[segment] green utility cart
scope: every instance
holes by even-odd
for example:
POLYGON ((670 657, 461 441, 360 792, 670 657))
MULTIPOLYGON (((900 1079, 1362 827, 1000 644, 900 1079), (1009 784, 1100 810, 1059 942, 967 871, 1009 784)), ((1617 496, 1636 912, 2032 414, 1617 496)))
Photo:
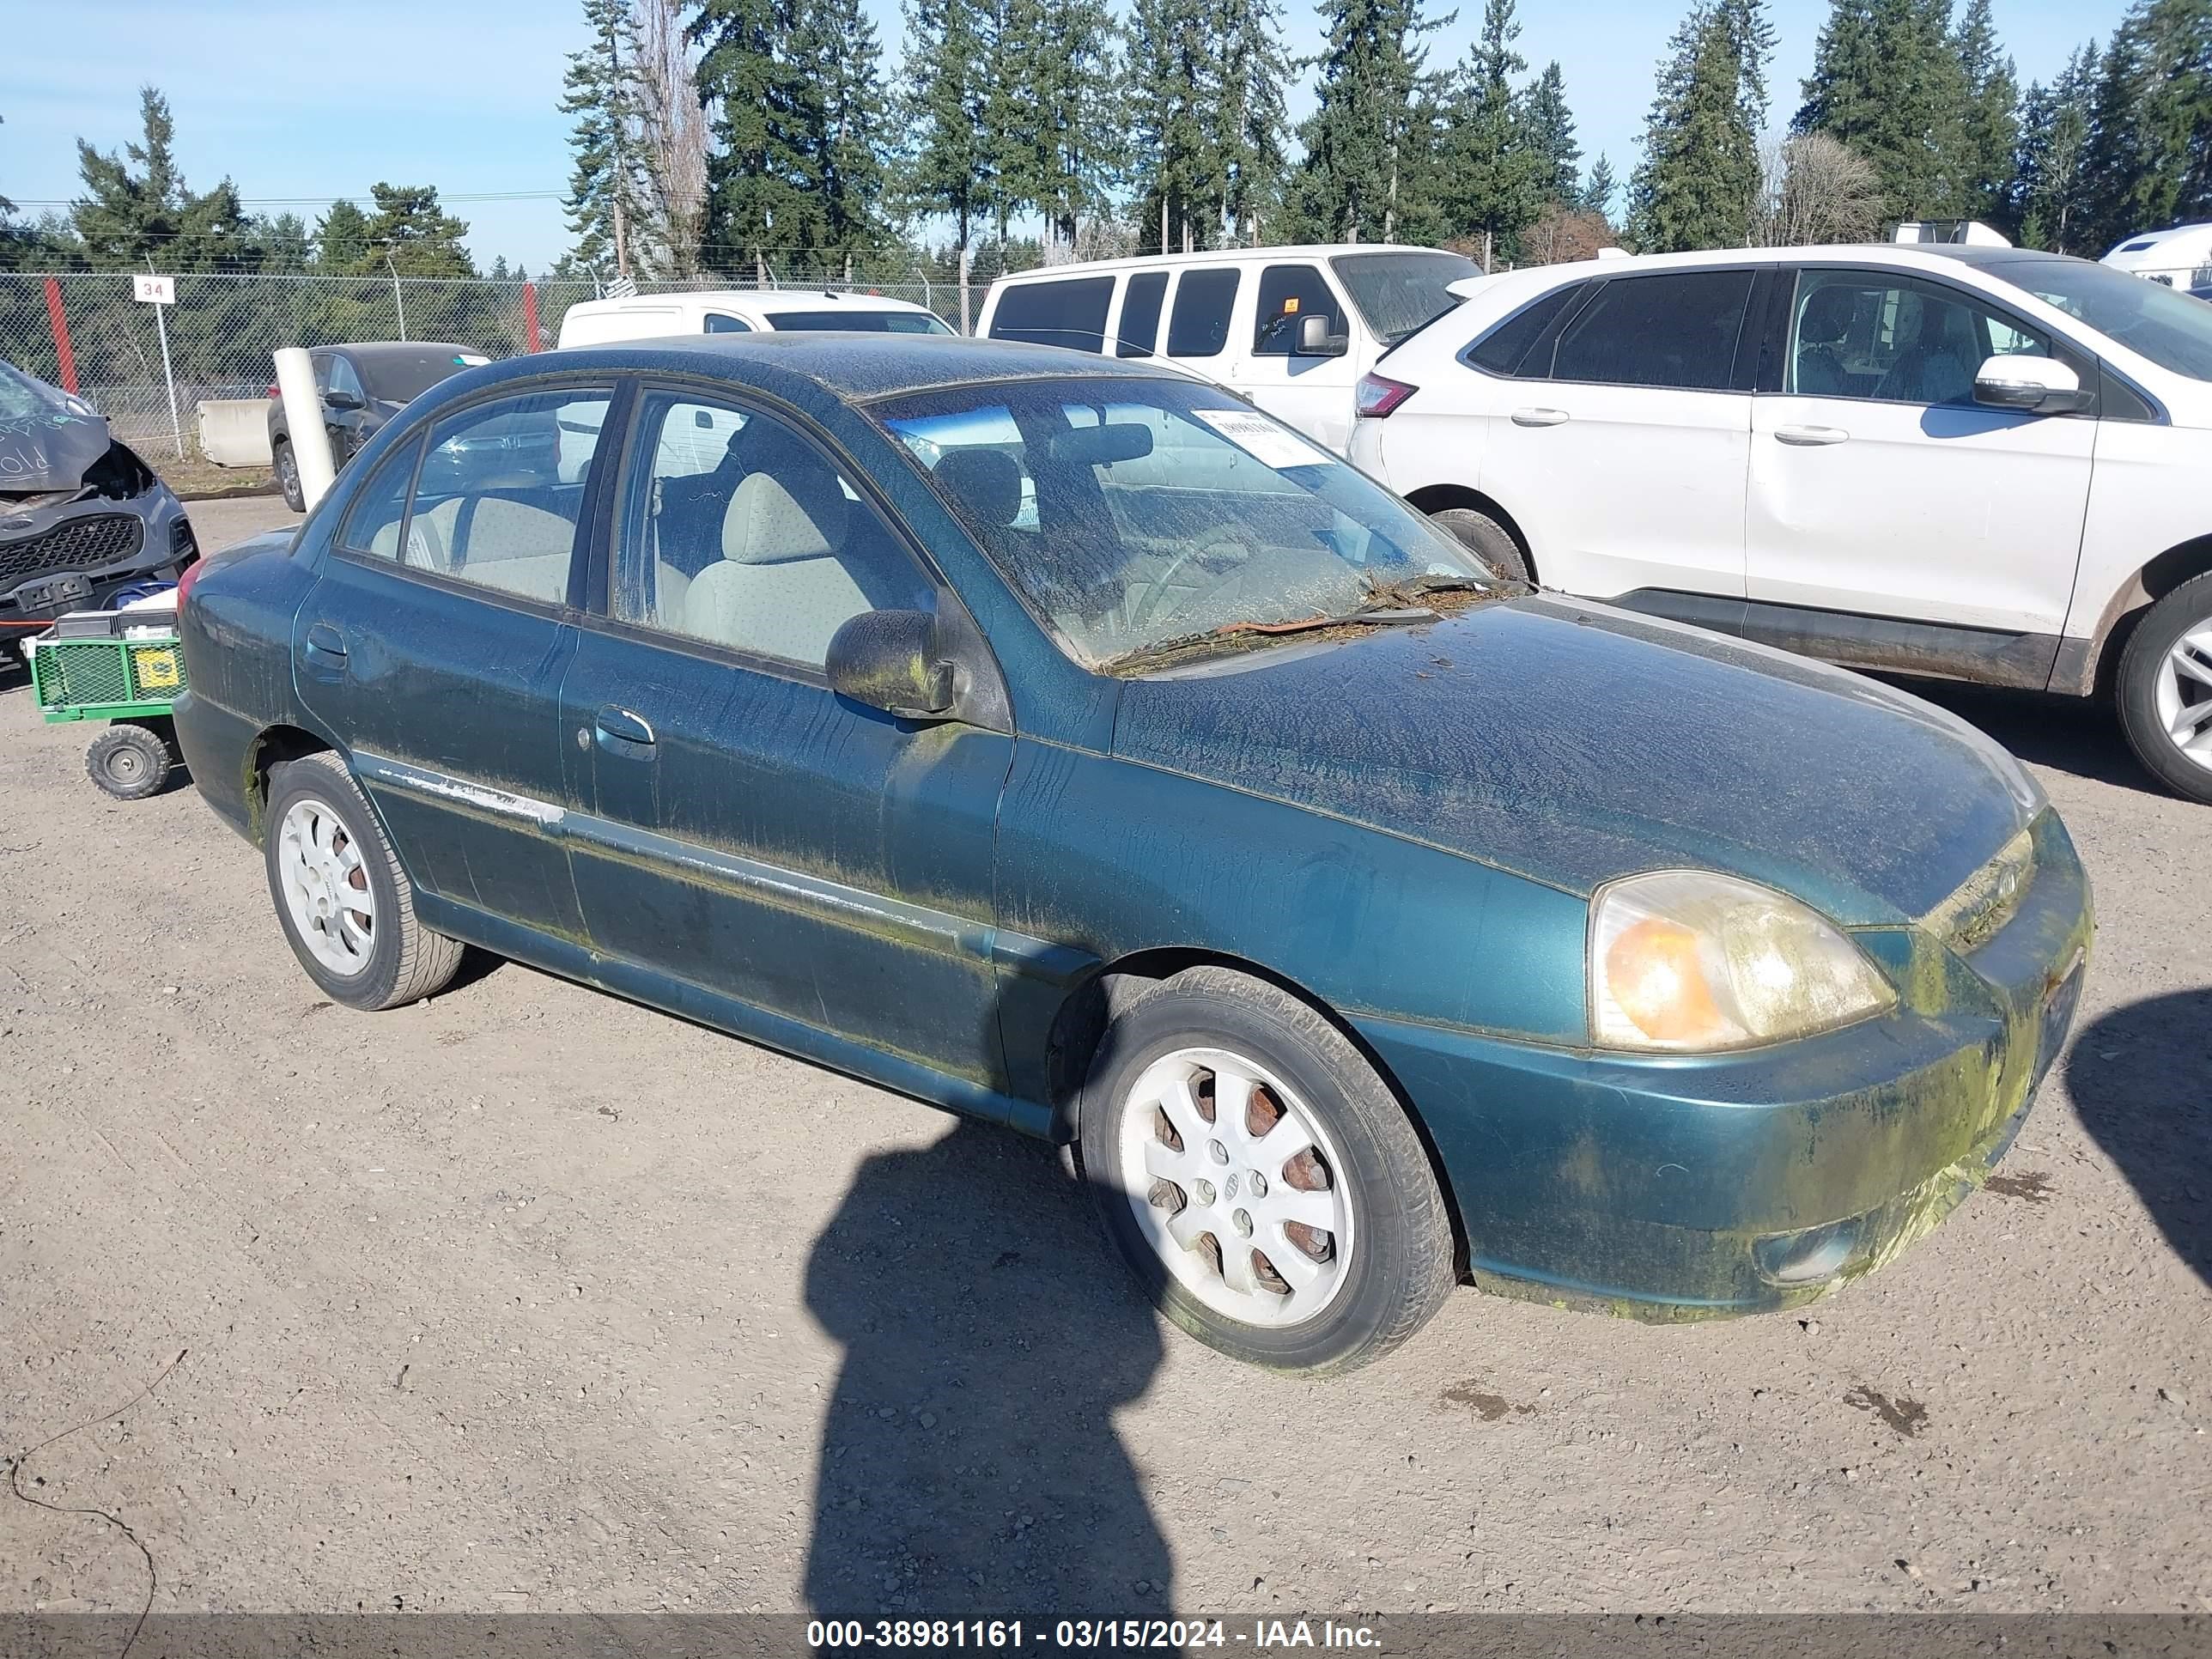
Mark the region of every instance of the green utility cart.
POLYGON ((87 769, 94 781, 112 796, 130 801, 147 798, 160 790, 176 759, 172 705, 185 683, 173 611, 139 610, 86 613, 58 618, 53 629, 33 640, 28 652, 35 702, 48 722, 104 721, 111 724, 88 747, 87 769))

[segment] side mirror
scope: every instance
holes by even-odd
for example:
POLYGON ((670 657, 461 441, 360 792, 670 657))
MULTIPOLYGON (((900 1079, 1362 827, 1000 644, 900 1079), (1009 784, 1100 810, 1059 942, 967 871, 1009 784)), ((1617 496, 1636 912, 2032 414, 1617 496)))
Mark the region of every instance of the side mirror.
POLYGON ((1978 370, 1974 387, 1975 401, 1984 406, 2021 413, 2051 414, 2077 411, 2089 402, 2073 368, 2057 359, 2025 355, 2004 355, 1989 357, 1978 370))
POLYGON ((1333 334, 1334 318, 1326 313, 1314 313, 1302 315, 1297 323, 1294 343, 1294 355, 1304 356, 1334 357, 1346 355, 1349 343, 1342 337, 1333 334))
POLYGON ((350 392, 335 390, 325 392, 324 401, 327 406, 334 410, 352 410, 364 407, 362 399, 350 392))
POLYGON ((956 694, 954 664, 941 648, 936 617, 923 611, 886 610, 865 612, 850 618, 837 629, 828 647, 825 670, 830 686, 836 695, 903 718, 927 720, 947 718, 953 708, 956 694))

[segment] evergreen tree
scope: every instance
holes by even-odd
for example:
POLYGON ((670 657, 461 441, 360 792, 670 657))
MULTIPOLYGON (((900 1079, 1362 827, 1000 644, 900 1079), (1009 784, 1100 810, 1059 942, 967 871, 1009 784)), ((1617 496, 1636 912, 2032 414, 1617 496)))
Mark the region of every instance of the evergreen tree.
MULTIPOLYGON (((1457 75, 1453 105, 1446 122, 1437 191, 1454 233, 1480 240, 1486 260, 1516 258, 1517 234, 1534 220, 1555 183, 1557 157, 1545 154, 1529 118, 1533 112, 1514 91, 1512 81, 1527 65, 1512 44, 1520 33, 1513 0, 1486 0, 1483 25, 1457 75)), ((1571 120, 1566 120, 1566 143, 1571 145, 1571 120)), ((1557 113, 1565 118, 1563 97, 1557 113)))
POLYGON ((2096 242, 2106 246, 2135 232, 2212 217, 2212 0, 2136 0, 2116 33, 2106 56, 2095 103, 2087 160, 2096 242))
POLYGON ((1300 130, 1305 153, 1291 186, 1294 210, 1299 223, 1319 240, 1389 241, 1424 234, 1430 206, 1416 193, 1428 187, 1436 120, 1435 88, 1425 69, 1424 39, 1440 25, 1420 15, 1419 0, 1322 0, 1328 26, 1322 51, 1312 62, 1317 68, 1316 108, 1300 130))
POLYGON ((1966 216, 1974 205, 1977 166, 1967 139, 1968 84, 1958 45, 1948 35, 1948 0, 1836 0, 1819 41, 1793 131, 1826 133, 1868 160, 1876 169, 1887 216, 1894 220, 1966 216))
POLYGON ((857 0, 810 0, 794 39, 794 52, 806 93, 800 104, 800 132, 806 173, 818 196, 809 216, 818 264, 850 282, 857 260, 883 240, 884 231, 881 206, 885 183, 883 134, 889 108, 881 80, 880 50, 875 27, 857 0))
POLYGON ((2101 55, 2094 41, 2075 51, 2051 87, 2033 84, 2023 100, 2009 214, 2019 228, 2018 240, 2025 246, 2057 252, 2082 252, 2084 231, 2093 213, 2088 188, 2087 150, 2101 63, 2101 55))
POLYGON ((709 268, 744 270, 763 285, 769 280, 769 258, 812 241, 812 201, 820 185, 805 136, 814 93, 793 68, 793 38, 799 27, 798 0, 702 0, 690 32, 703 50, 696 77, 718 147, 708 161, 702 260, 709 268))
POLYGON ((368 216, 350 200, 335 201, 319 222, 314 234, 315 261, 319 269, 331 274, 352 274, 366 270, 372 258, 368 216))
POLYGON ((1274 0, 1215 0, 1212 29, 1219 46, 1219 65, 1212 140, 1224 191, 1220 210, 1231 241, 1248 246, 1259 243, 1263 219, 1271 216, 1281 197, 1286 169, 1287 119, 1285 89, 1292 79, 1292 68, 1282 42, 1279 14, 1274 0))
POLYGON ((1553 60, 1528 91, 1523 102, 1523 127, 1542 164, 1540 180, 1547 198, 1571 207, 1580 200, 1580 151, 1572 116, 1565 99, 1560 64, 1553 60))
POLYGON ((1751 234, 1761 178, 1758 135, 1764 120, 1765 67, 1773 36, 1759 0, 1711 0, 1691 11, 1673 38, 1647 123, 1644 159, 1630 185, 1627 229, 1637 246, 1645 252, 1742 246, 1751 234))
POLYGON ((1970 0, 1955 36, 1967 100, 1962 114, 1964 210, 1970 217, 2002 222, 2006 217, 2019 133, 2019 92, 2013 61, 2002 53, 1992 20, 1990 0, 1970 0))
POLYGON ((77 141, 79 168, 86 194, 71 204, 70 217, 87 258, 95 268, 149 269, 165 261, 179 230, 185 191, 173 153, 173 124, 165 97, 149 84, 141 88, 142 137, 118 153, 102 154, 81 137, 77 141))
POLYGON ((986 78, 983 144, 988 161, 984 186, 985 206, 1001 249, 1006 244, 1010 221, 1023 210, 1036 193, 1041 125, 1031 95, 1032 82, 1040 76, 1052 48, 1044 35, 1042 0, 979 0, 986 78))
POLYGON ((969 278, 974 223, 987 198, 988 158, 983 144, 983 114, 988 94, 982 40, 975 0, 906 0, 907 55, 901 111, 908 141, 900 161, 908 207, 951 218, 954 231, 963 331, 970 321, 969 278))
POLYGON ((565 206, 579 263, 595 270, 611 263, 622 276, 634 276, 637 264, 636 235, 644 216, 640 209, 646 191, 634 137, 637 121, 632 65, 629 57, 630 23, 629 0, 584 0, 583 9, 591 40, 588 47, 568 55, 561 112, 576 118, 569 143, 574 157, 565 206))
POLYGON ((295 273, 306 270, 313 261, 313 242, 309 228, 298 214, 288 211, 258 221, 252 231, 263 251, 264 268, 276 272, 295 273))
POLYGON ((473 277, 477 274, 472 259, 460 241, 469 229, 465 223, 443 211, 434 186, 396 186, 380 181, 371 187, 374 210, 365 226, 369 269, 388 269, 398 276, 473 277))
POLYGON ((1613 204, 1618 187, 1608 158, 1601 153, 1590 167, 1576 204, 1583 212, 1595 215, 1610 223, 1613 220, 1613 204))
POLYGON ((1129 81, 1133 135, 1132 173, 1144 246, 1165 252, 1210 246, 1215 239, 1216 218, 1225 192, 1221 160, 1214 143, 1218 74, 1209 0, 1133 0, 1129 81))

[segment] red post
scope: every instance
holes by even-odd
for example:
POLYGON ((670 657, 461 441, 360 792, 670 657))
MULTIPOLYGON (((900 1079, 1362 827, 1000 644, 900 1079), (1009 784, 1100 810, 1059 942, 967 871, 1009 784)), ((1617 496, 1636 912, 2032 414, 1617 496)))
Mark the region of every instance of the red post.
POLYGON ((526 283, 523 287, 522 305, 527 351, 534 353, 543 349, 539 330, 537 294, 534 283, 526 283))
POLYGON ((75 362, 58 283, 56 277, 48 275, 44 284, 45 295, 58 366, 59 384, 66 392, 75 396, 78 390, 75 362))

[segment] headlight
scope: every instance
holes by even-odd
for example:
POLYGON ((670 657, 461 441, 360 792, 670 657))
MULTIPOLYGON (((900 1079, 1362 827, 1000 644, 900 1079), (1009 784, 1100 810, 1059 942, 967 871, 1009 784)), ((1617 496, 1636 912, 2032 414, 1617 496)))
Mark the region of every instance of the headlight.
POLYGON ((1808 908, 1772 890, 1722 875, 1680 870, 1631 877, 1607 884, 1593 899, 1588 951, 1592 1037, 1600 1047, 1637 1050, 1708 1051, 1752 1046, 1831 1030, 1893 1006, 1896 994, 1850 937, 1808 908))

